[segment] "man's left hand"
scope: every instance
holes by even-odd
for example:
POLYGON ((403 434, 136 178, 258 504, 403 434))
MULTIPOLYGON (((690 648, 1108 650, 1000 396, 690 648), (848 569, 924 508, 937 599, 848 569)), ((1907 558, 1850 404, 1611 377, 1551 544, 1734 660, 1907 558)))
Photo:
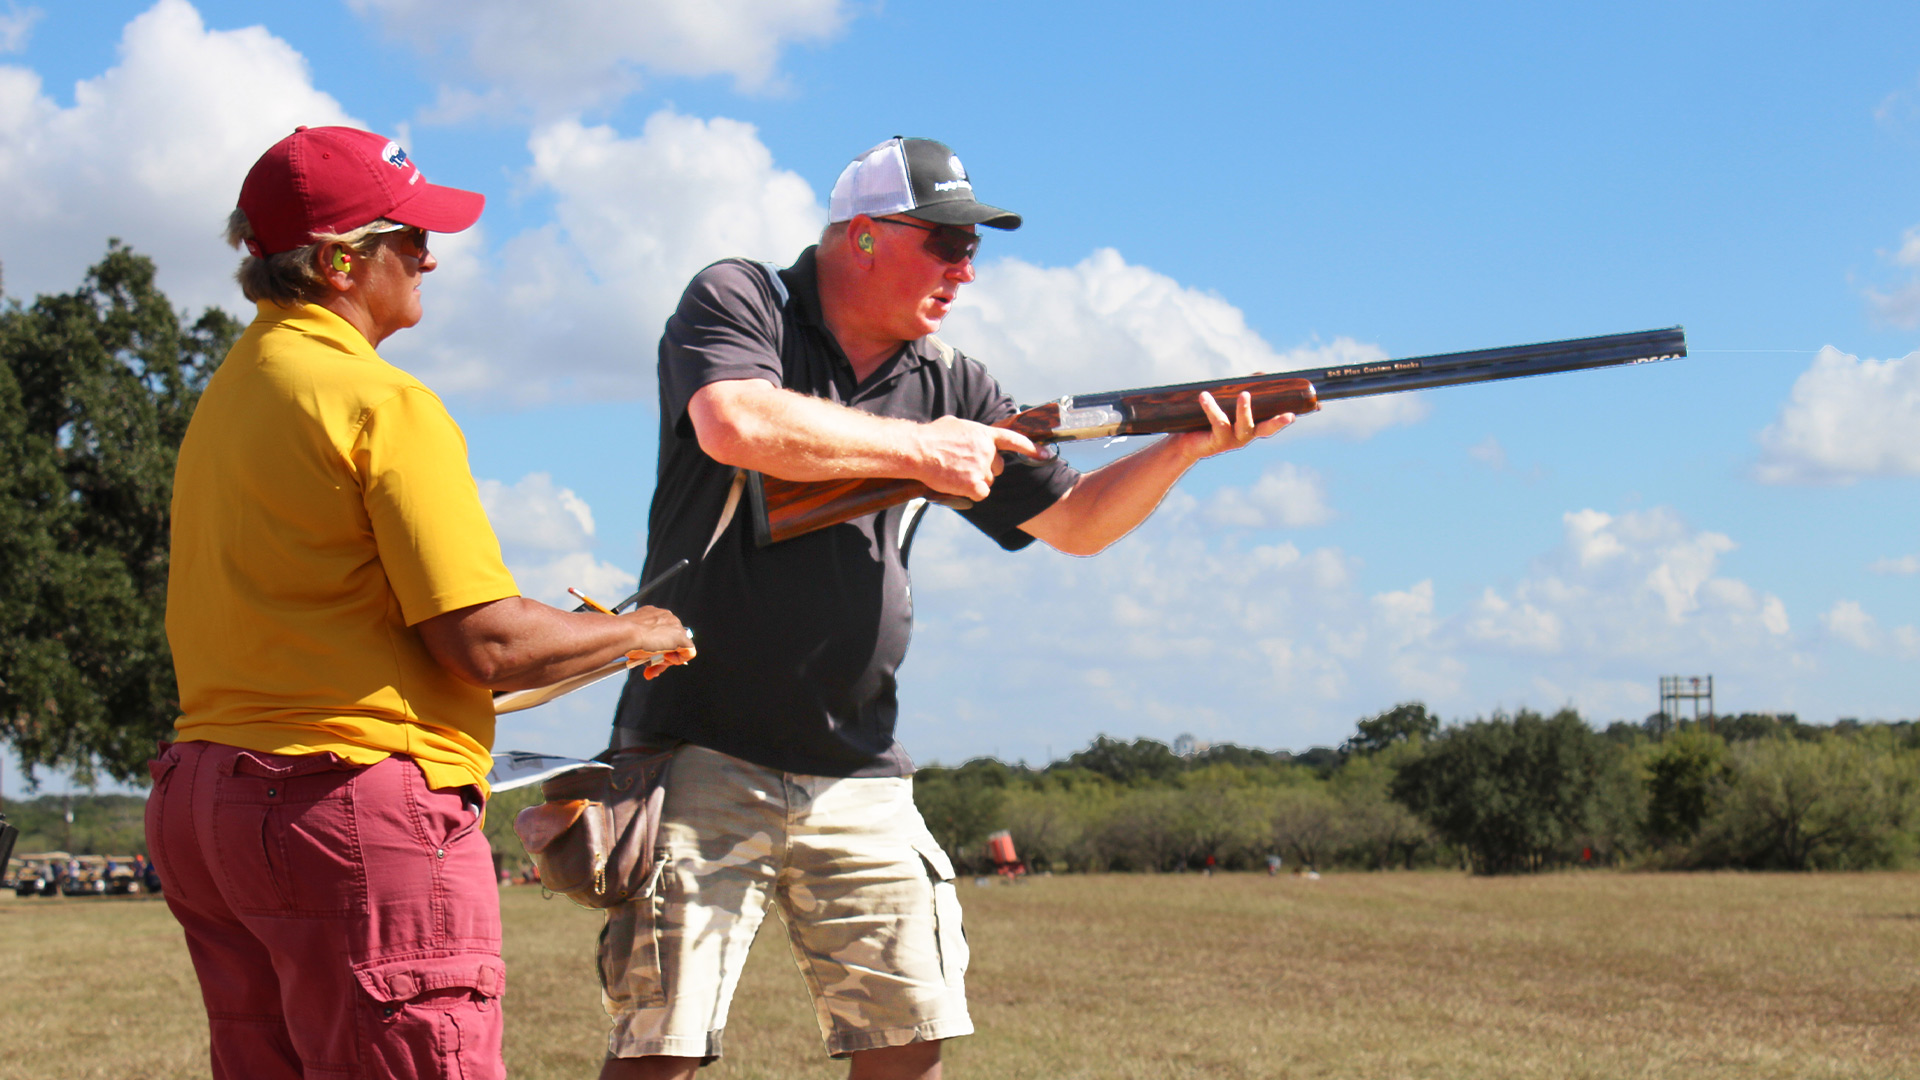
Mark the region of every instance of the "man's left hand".
POLYGON ((1192 432, 1173 436, 1182 452, 1195 461, 1246 446, 1254 440, 1272 435, 1295 421, 1295 413, 1283 413, 1256 424, 1253 419, 1251 394, 1244 392, 1239 394, 1235 403, 1235 415, 1230 419, 1210 393, 1204 391, 1199 394, 1199 404, 1211 423, 1208 431, 1192 432))

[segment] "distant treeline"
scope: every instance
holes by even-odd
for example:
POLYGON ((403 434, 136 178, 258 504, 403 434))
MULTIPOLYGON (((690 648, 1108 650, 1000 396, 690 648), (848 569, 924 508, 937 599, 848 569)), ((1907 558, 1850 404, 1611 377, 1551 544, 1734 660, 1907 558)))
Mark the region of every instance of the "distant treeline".
MULTIPOLYGON (((1527 711, 1444 726, 1419 703, 1410 703, 1361 721, 1345 744, 1292 753, 1216 744, 1182 756, 1160 741, 1105 739, 1041 769, 980 758, 957 767, 923 767, 915 776, 915 799, 938 840, 970 872, 989 870, 984 841, 995 830, 1010 830, 1019 854, 1033 871, 1170 871, 1202 868, 1259 869, 1276 853, 1290 869, 1464 867, 1486 874, 1586 865, 1653 868, 1862 869, 1907 865, 1920 856, 1920 721, 1804 725, 1791 715, 1752 714, 1673 724, 1658 716, 1597 731, 1570 709, 1549 716, 1527 711)), ((0 806, 22 833, 16 853, 62 848, 74 854, 143 854, 142 796, 45 795, 0 806)), ((489 807, 486 832, 512 868, 523 858, 510 827, 515 811, 539 798, 537 787, 504 794, 489 807)))
POLYGON ((23 854, 60 850, 73 854, 131 855, 147 853, 144 832, 144 796, 119 794, 97 795, 44 795, 27 800, 8 798, 0 808, 10 824, 21 830, 14 851, 16 859, 23 854), (71 808, 72 824, 66 819, 71 808))
POLYGON ((980 758, 955 768, 926 767, 916 775, 915 798, 935 835, 963 866, 984 872, 986 836, 1006 828, 1031 870, 1168 872, 1202 867, 1257 868, 1277 853, 1292 867, 1406 868, 1453 865, 1492 875, 1582 865, 1659 868, 1860 869, 1905 865, 1920 847, 1920 722, 1805 724, 1790 715, 1752 714, 1673 724, 1662 715, 1597 731, 1571 709, 1548 716, 1525 710, 1443 727, 1421 704, 1412 702, 1360 722, 1345 745, 1293 754, 1217 744, 1182 757, 1160 741, 1099 739, 1087 749, 1039 769, 980 758))

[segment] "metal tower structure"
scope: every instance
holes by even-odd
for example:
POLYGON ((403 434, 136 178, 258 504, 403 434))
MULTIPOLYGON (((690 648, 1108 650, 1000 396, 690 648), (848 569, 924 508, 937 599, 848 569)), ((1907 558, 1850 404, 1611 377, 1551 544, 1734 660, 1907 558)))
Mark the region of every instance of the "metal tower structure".
POLYGON ((1661 712, 1667 719, 1669 727, 1680 719, 1681 702, 1692 701, 1692 719, 1698 724, 1702 718, 1701 701, 1705 702, 1705 715, 1708 731, 1712 731, 1712 723, 1715 713, 1713 697, 1713 676, 1684 676, 1673 675, 1660 677, 1661 712))

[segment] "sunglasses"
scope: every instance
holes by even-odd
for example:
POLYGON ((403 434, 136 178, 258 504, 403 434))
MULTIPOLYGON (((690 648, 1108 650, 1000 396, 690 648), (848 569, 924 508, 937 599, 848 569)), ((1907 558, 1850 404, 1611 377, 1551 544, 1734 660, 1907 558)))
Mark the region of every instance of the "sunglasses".
POLYGON ((373 230, 373 235, 404 234, 415 249, 414 253, 416 258, 423 259, 429 254, 428 248, 429 232, 423 228, 396 223, 392 223, 386 226, 373 230))
POLYGON ((980 235, 952 225, 927 225, 916 222, 891 218, 877 218, 876 221, 918 229, 929 233, 923 244, 924 250, 943 262, 956 265, 973 257, 978 250, 981 240, 980 235))

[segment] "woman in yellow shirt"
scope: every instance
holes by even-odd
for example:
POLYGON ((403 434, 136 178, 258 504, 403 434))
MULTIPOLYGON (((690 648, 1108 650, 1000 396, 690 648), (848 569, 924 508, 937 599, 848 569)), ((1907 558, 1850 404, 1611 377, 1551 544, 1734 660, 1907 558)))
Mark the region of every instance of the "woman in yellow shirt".
POLYGON ((490 691, 537 687, 633 654, 692 655, 687 633, 671 613, 649 607, 625 616, 564 612, 520 596, 480 505, 460 431, 432 391, 374 351, 389 336, 421 319, 420 281, 437 266, 428 234, 469 228, 483 209, 482 195, 428 183, 396 142, 353 128, 300 128, 269 150, 248 173, 227 233, 247 254, 236 277, 259 313, 208 384, 181 448, 174 485, 167 627, 182 699, 176 740, 155 759, 147 825, 150 851, 188 940, 210 1019, 213 1076, 255 1079, 323 1074, 501 1076, 498 894, 488 844, 478 828, 494 728, 490 691))

